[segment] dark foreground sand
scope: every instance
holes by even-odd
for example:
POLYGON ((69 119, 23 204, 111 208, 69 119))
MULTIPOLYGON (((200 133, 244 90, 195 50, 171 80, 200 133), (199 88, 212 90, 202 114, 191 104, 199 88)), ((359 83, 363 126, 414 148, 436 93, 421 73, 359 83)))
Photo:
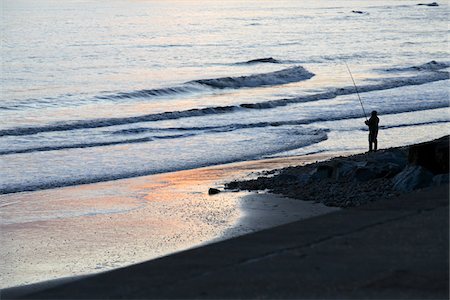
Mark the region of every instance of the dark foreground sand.
MULTIPOLYGON (((347 209, 265 230, 116 270, 83 278, 53 287, 44 286, 22 287, 3 290, 0 298, 53 299, 94 299, 229 298, 293 298, 297 299, 322 298, 420 299, 449 299, 449 194, 448 175, 439 172, 448 167, 448 150, 446 167, 430 163, 429 155, 432 151, 439 162, 442 145, 448 147, 448 141, 433 143, 440 146, 421 145, 415 148, 401 149, 406 155, 406 162, 401 170, 392 166, 381 178, 390 180, 391 186, 385 196, 376 199, 377 191, 368 202, 355 202, 344 194, 344 200, 338 198, 334 203, 344 203, 347 209)), ((339 182, 339 188, 351 182, 349 172, 341 182, 336 175, 344 163, 334 165, 326 162, 309 168, 315 176, 309 184, 339 182)), ((364 182, 381 179, 370 177, 374 174, 382 174, 365 164, 356 166, 363 169, 354 179, 360 183, 364 174, 364 182)), ((298 185, 293 184, 293 177, 284 177, 291 181, 292 188, 298 190, 298 185)), ((361 187, 357 195, 366 191, 361 187)), ((385 158, 385 150, 379 156, 385 158)), ((371 193, 372 189, 368 187, 366 192, 371 193)), ((287 175, 280 171, 278 176, 287 175)), ((286 193, 290 190, 284 185, 286 193)))
POLYGON ((26 295, 30 290, 20 288, 5 290, 0 298, 53 299, 99 299, 226 298, 294 298, 298 299, 321 298, 347 299, 352 298, 392 299, 448 299, 449 259, 448 185, 411 193, 391 200, 378 201, 368 205, 348 209, 266 230, 183 252, 155 260, 101 274, 26 295))

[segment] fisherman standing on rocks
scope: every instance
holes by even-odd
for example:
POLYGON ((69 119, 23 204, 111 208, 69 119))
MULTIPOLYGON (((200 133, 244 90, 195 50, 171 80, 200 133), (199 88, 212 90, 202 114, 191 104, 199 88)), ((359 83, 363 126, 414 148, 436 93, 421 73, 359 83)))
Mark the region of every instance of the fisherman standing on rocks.
POLYGON ((369 128, 369 152, 376 151, 377 151, 377 138, 379 126, 378 127, 379 122, 379 118, 377 116, 377 111, 372 111, 370 119, 365 121, 365 123, 369 128))

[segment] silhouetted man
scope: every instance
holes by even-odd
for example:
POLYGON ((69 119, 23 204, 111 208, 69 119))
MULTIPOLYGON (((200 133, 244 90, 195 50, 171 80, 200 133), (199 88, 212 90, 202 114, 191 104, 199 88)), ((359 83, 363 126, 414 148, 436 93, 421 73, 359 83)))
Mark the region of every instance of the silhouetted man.
POLYGON ((365 121, 365 124, 369 126, 369 152, 373 151, 377 151, 377 141, 378 129, 379 119, 377 116, 377 111, 372 111, 370 119, 365 121), (373 143, 373 148, 372 146, 373 143))

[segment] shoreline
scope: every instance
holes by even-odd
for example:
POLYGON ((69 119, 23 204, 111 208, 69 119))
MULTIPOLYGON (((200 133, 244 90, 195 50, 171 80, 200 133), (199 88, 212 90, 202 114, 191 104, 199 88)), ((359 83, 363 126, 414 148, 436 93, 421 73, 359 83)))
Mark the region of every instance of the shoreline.
POLYGON ((250 178, 261 171, 292 165, 304 164, 327 158, 331 155, 318 154, 307 156, 289 157, 234 163, 109 182, 5 195, 0 196, 7 205, 2 207, 3 221, 1 233, 4 244, 2 248, 3 288, 16 286, 6 282, 22 282, 21 285, 51 280, 73 276, 83 276, 126 266, 248 233, 314 216, 334 210, 319 204, 298 201, 269 194, 227 193, 211 196, 207 195, 208 188, 238 178, 250 178), (32 277, 24 281, 21 274, 32 277), (51 269, 38 267, 55 265, 51 269), (89 253, 87 257, 81 253, 89 253))
MULTIPOLYGON (((268 187, 263 188, 278 192, 282 195, 235 192, 223 192, 217 195, 206 196, 207 187, 223 187, 232 179, 253 178, 246 182, 257 182, 263 178, 271 180, 280 176, 283 183, 289 182, 291 178, 282 173, 287 170, 304 169, 308 170, 317 165, 322 166, 337 160, 368 156, 364 154, 335 153, 326 155, 322 153, 316 155, 276 158, 254 161, 250 161, 156 175, 147 176, 132 180, 126 179, 119 183, 109 184, 110 189, 112 184, 116 190, 110 190, 109 193, 119 192, 123 195, 133 190, 143 192, 148 196, 150 191, 154 193, 159 187, 172 189, 165 200, 175 195, 183 197, 190 195, 191 199, 202 198, 197 204, 209 200, 222 203, 234 198, 234 205, 238 205, 239 214, 228 215, 228 222, 222 232, 214 231, 215 236, 202 241, 198 241, 165 253, 163 257, 174 255, 183 251, 204 247, 210 244, 230 239, 257 231, 276 227, 286 223, 290 223, 333 212, 333 210, 313 201, 301 201, 284 197, 287 196, 292 197, 292 193, 288 193, 268 187), (148 181, 153 181, 150 185, 148 181)), ((99 274, 111 272, 118 268, 127 268, 143 261, 158 259, 162 256, 158 255, 153 257, 108 268, 99 274)), ((52 282, 40 282, 30 285, 8 287, 13 289, 32 288, 45 286, 52 282)), ((85 190, 93 189, 99 191, 105 192, 105 183, 101 184, 94 184, 84 187, 85 190)), ((213 214, 226 209, 231 214, 230 207, 218 206, 213 214)), ((395 147, 380 151, 380 153, 395 151, 395 147)), ((67 189, 74 191, 74 187, 62 188, 67 195, 67 189)), ((73 277, 65 277, 59 279, 72 281, 73 277)), ((98 276, 94 273, 89 272, 88 276, 98 276)), ((261 186, 249 190, 261 190, 261 186)), ((148 244, 143 251, 149 252, 148 244)), ((213 222, 213 227, 219 225, 213 222)), ((116 234, 111 236, 117 238, 116 234)), ((55 283, 59 284, 57 278, 55 283)), ((318 184, 323 185, 323 181, 318 184)))
POLYGON ((140 173, 134 173, 130 175, 115 177, 108 177, 92 180, 82 179, 67 183, 53 183, 52 185, 44 184, 38 184, 26 187, 25 188, 21 187, 5 188, 1 190, 0 196, 13 194, 35 192, 82 186, 87 185, 99 184, 117 181, 137 179, 143 177, 155 176, 180 172, 225 166, 234 165, 236 164, 255 163, 262 161, 271 162, 271 161, 296 160, 306 157, 319 155, 330 158, 340 153, 358 153, 362 150, 353 150, 331 151, 324 151, 314 152, 305 154, 263 158, 253 158, 249 159, 245 157, 236 160, 226 161, 210 164, 201 165, 171 170, 155 171, 147 171, 140 173))

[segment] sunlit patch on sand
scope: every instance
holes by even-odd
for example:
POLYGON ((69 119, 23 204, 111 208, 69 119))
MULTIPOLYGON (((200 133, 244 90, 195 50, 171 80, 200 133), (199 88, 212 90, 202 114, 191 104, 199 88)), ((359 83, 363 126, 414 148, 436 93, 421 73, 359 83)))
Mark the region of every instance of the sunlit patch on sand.
POLYGON ((1 287, 5 287, 64 277, 103 271, 154 258, 192 247, 274 226, 334 210, 319 205, 268 195, 254 195, 244 192, 237 193, 225 192, 212 196, 207 195, 208 188, 213 186, 221 188, 224 182, 247 176, 263 170, 319 160, 328 157, 316 155, 302 158, 279 158, 266 161, 257 161, 231 164, 102 183, 33 192, 0 195, 1 231, 2 246, 0 251, 1 287))

